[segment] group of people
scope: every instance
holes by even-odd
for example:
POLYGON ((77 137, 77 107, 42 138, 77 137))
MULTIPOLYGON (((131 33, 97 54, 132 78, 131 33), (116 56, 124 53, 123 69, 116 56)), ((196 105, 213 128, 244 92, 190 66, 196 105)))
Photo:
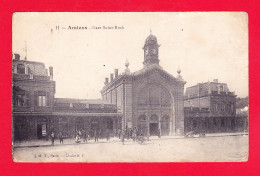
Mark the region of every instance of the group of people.
POLYGON ((98 142, 98 140, 101 136, 102 132, 101 129, 95 129, 94 131, 94 129, 90 131, 81 129, 82 130, 76 130, 76 141, 77 143, 82 141, 80 140, 83 139, 83 142, 88 142, 86 141, 90 140, 91 136, 93 135, 93 136, 95 140, 95 142, 98 142), (92 135, 91 134, 92 132, 92 135))
MULTIPOLYGON (((62 132, 61 131, 58 135, 58 139, 59 137, 60 144, 64 144, 63 143, 64 136, 62 132)), ((51 137, 52 145, 54 145, 54 141, 56 137, 54 133, 55 132, 51 132, 51 136, 50 134, 51 137)))
MULTIPOLYGON (((102 134, 102 130, 100 129, 93 129, 89 131, 87 130, 82 129, 80 130, 76 130, 76 134, 75 135, 76 137, 75 142, 78 143, 80 143, 82 139, 84 143, 91 139, 91 137, 93 137, 95 142, 99 142, 98 141, 102 136, 104 137, 105 136, 108 142, 110 139, 110 130, 106 130, 104 134, 102 134)), ((138 130, 135 126, 133 129, 131 128, 124 130, 121 131, 120 129, 118 130, 114 130, 114 137, 118 137, 122 142, 124 144, 125 139, 130 140, 128 139, 132 139, 135 143, 139 136, 140 137, 144 137, 144 133, 142 129, 140 129, 138 130)), ((62 132, 59 132, 58 137, 61 145, 63 142, 64 136, 62 132)), ((54 145, 55 136, 54 132, 51 132, 51 137, 52 145, 54 145)), ((162 137, 161 136, 161 133, 159 127, 157 132, 158 134, 158 138, 162 137)))
POLYGON ((142 129, 138 130, 137 127, 132 128, 134 129, 130 128, 129 129, 127 128, 126 130, 122 131, 120 129, 117 131, 115 130, 114 132, 116 137, 117 135, 120 140, 121 138, 122 143, 124 144, 125 139, 130 140, 128 139, 132 139, 135 142, 136 141, 138 136, 144 136, 144 133, 142 129))

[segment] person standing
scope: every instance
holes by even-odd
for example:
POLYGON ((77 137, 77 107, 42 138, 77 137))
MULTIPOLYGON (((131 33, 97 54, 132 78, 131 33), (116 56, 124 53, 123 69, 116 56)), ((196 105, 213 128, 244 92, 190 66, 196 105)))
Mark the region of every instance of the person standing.
POLYGON ((161 138, 161 131, 159 127, 158 130, 158 138, 161 138))
POLYGON ((110 139, 110 132, 111 131, 107 130, 107 136, 106 134, 107 140, 108 142, 110 139))
POLYGON ((87 142, 87 131, 84 130, 82 131, 83 135, 83 142, 87 142))
POLYGON ((119 140, 121 137, 121 130, 120 129, 118 130, 119 140))
POLYGON ((137 129, 138 128, 134 127, 133 132, 133 140, 135 143, 137 136, 137 129))
POLYGON ((130 139, 134 138, 133 137, 133 131, 131 127, 130 129, 130 139))
POLYGON ((124 131, 122 131, 122 143, 124 146, 125 135, 124 131))
POLYGON ((53 131, 51 134, 51 138, 52 144, 53 146, 54 144, 55 135, 53 131))
POLYGON ((98 134, 98 138, 102 139, 101 138, 102 132, 100 128, 98 134))
POLYGON ((61 131, 59 134, 60 145, 62 143, 63 145, 63 135, 61 131))
POLYGON ((115 128, 114 133, 114 139, 113 139, 115 142, 117 135, 117 130, 115 128))
POLYGON ((98 137, 97 130, 94 131, 95 142, 98 142, 98 137))
POLYGON ((78 132, 79 138, 83 137, 82 136, 82 133, 80 129, 78 132))

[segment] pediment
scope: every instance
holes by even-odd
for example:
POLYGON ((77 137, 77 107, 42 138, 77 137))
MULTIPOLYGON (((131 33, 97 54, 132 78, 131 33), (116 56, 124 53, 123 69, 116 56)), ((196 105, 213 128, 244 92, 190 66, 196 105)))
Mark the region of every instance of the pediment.
POLYGON ((149 76, 154 75, 161 77, 167 80, 167 81, 174 82, 179 82, 178 79, 173 76, 164 70, 163 69, 163 68, 156 64, 155 64, 153 65, 152 65, 148 67, 142 69, 138 71, 133 73, 133 77, 135 81, 136 80, 142 79, 149 76))

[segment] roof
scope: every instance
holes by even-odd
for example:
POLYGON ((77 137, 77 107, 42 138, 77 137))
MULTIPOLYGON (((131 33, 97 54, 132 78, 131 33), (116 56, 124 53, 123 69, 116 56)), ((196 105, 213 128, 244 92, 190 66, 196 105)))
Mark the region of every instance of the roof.
POLYGON ((223 92, 230 92, 226 83, 211 82, 207 82, 205 83, 199 83, 196 85, 189 87, 186 88, 185 96, 194 95, 195 95, 211 92, 218 92, 219 87, 221 88, 220 91, 223 92))
POLYGON ((164 74, 168 76, 166 77, 168 77, 176 81, 181 81, 186 82, 182 80, 182 77, 180 80, 177 78, 173 76, 164 70, 163 69, 160 65, 156 64, 152 64, 152 65, 146 67, 140 70, 133 73, 132 75, 134 76, 138 76, 146 73, 147 72, 154 70, 158 70, 164 74))
POLYGON ((28 69, 27 74, 30 74, 40 76, 48 76, 48 71, 47 71, 48 69, 46 68, 44 63, 32 61, 22 60, 15 60, 14 58, 12 65, 13 63, 13 67, 20 64, 25 66, 23 67, 26 69, 28 69))
POLYGON ((56 98, 54 99, 55 103, 79 103, 94 104, 112 104, 110 103, 109 103, 103 100, 99 99, 83 99, 67 98, 56 98))
POLYGON ((151 34, 146 38, 145 43, 145 45, 150 44, 156 44, 157 42, 157 40, 156 36, 155 36, 151 34))

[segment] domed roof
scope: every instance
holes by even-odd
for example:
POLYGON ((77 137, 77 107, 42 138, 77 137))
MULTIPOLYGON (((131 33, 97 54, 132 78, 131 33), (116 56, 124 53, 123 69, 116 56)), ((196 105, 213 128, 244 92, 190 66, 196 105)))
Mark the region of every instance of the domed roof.
POLYGON ((156 44, 157 42, 157 40, 156 36, 155 36, 151 34, 146 38, 145 43, 145 45, 150 44, 156 44))

